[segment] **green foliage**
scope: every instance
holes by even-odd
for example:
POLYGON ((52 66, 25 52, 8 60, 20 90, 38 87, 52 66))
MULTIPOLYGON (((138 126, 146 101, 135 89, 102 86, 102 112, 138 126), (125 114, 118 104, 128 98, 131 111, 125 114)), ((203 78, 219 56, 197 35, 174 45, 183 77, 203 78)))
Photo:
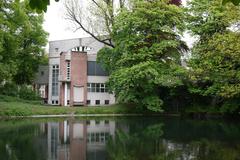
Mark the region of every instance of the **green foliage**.
POLYGON ((10 82, 6 83, 6 84, 1 86, 0 89, 0 94, 11 96, 17 97, 18 95, 18 86, 14 83, 8 83, 10 82))
POLYGON ((42 29, 43 18, 43 14, 36 14, 28 5, 28 1, 10 1, 4 0, 0 2, 0 21, 2 25, 0 27, 0 82, 12 80, 19 84, 31 83, 36 72, 39 64, 42 58, 43 48, 46 44, 47 40, 47 33, 42 29))
POLYGON ((34 91, 33 90, 31 86, 23 85, 20 86, 15 84, 16 83, 7 83, 4 85, 0 86, 0 94, 9 96, 18 97, 22 99, 29 100, 40 100, 40 96, 34 91))
POLYGON ((182 85, 181 77, 185 71, 183 67, 181 67, 180 57, 183 49, 187 49, 186 45, 179 38, 184 28, 183 21, 184 14, 182 9, 177 6, 168 4, 168 1, 155 1, 151 2, 145 1, 134 1, 132 9, 123 9, 120 14, 116 17, 113 29, 112 35, 115 45, 114 49, 107 48, 101 49, 98 55, 98 59, 111 74, 108 83, 109 87, 116 95, 119 102, 139 104, 139 107, 143 108, 143 107, 153 111, 162 111, 163 102, 159 94, 159 86, 172 87, 182 85))
POLYGON ((239 40, 240 36, 239 32, 228 29, 239 23, 240 12, 240 8, 230 3, 223 6, 221 4, 221 0, 214 0, 210 2, 207 0, 198 1, 194 0, 189 3, 189 19, 188 27, 191 31, 193 35, 198 36, 199 40, 194 44, 192 51, 192 58, 189 63, 190 68, 190 79, 193 82, 190 88, 191 92, 200 94, 204 96, 212 96, 212 105, 219 105, 223 104, 222 108, 218 107, 218 111, 229 112, 238 111, 239 109, 238 105, 228 105, 229 100, 240 98, 240 67, 240 49, 239 40))
POLYGON ((229 2, 231 2, 235 5, 239 5, 240 1, 240 0, 223 0, 222 3, 225 4, 229 2))
POLYGON ((34 91, 33 90, 31 87, 24 85, 20 87, 19 92, 19 98, 27 100, 40 100, 40 96, 34 91))

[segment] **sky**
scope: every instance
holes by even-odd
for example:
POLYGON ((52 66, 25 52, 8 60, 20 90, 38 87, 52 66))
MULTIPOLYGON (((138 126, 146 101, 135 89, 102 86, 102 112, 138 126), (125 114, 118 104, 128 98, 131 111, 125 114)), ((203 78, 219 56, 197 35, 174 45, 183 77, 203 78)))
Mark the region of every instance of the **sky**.
MULTIPOLYGON (((55 2, 55 0, 50 0, 50 4, 47 9, 47 11, 44 15, 44 20, 43 27, 49 34, 48 40, 50 41, 66 39, 77 38, 85 36, 87 36, 87 34, 80 30, 76 31, 75 32, 74 28, 71 23, 67 20, 66 19, 64 13, 64 4, 65 0, 60 0, 59 2, 55 2)), ((192 43, 194 39, 188 34, 184 34, 183 41, 184 39, 191 48, 192 44, 192 43)), ((185 5, 187 0, 182 0, 184 6, 185 5)), ((48 46, 46 46, 46 50, 48 50, 48 46)))

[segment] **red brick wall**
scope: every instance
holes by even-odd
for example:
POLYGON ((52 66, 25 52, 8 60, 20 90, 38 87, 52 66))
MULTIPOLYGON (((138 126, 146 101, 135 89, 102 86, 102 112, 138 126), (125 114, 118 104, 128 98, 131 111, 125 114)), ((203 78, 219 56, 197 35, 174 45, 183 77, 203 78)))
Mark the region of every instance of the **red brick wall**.
MULTIPOLYGON (((65 79, 66 75, 66 70, 67 64, 65 60, 65 57, 66 53, 61 53, 60 58, 60 76, 63 76, 65 79)), ((65 92, 64 87, 64 83, 62 82, 60 82, 60 95, 59 93, 60 99, 60 105, 63 106, 64 106, 64 90, 65 92)))
MULTIPOLYGON (((75 85, 78 86, 83 86, 84 88, 84 104, 86 104, 87 94, 87 53, 85 52, 79 52, 73 51, 72 53, 71 51, 70 70, 71 70, 70 77, 70 105, 73 106, 73 88, 75 85)), ((60 75, 64 78, 62 79, 66 79, 67 75, 66 73, 67 71, 67 62, 65 59, 65 55, 68 53, 62 53, 60 57, 60 75)), ((61 82, 60 89, 60 104, 63 105, 64 105, 64 96, 65 88, 64 83, 67 83, 65 82, 61 82)))
MULTIPOLYGON (((87 129, 86 122, 85 122, 81 121, 83 122, 78 122, 76 123, 81 123, 83 126, 83 137, 82 139, 74 138, 73 135, 73 128, 74 122, 70 123, 70 134, 69 132, 70 136, 70 159, 73 160, 86 160, 87 146, 87 129)), ((77 129, 76 127, 75 129, 77 129)))
POLYGON ((79 86, 83 86, 84 88, 84 104, 86 104, 87 94, 87 53, 85 52, 72 52, 71 55, 71 77, 70 94, 70 101, 71 107, 73 104, 73 88, 75 85, 79 86))

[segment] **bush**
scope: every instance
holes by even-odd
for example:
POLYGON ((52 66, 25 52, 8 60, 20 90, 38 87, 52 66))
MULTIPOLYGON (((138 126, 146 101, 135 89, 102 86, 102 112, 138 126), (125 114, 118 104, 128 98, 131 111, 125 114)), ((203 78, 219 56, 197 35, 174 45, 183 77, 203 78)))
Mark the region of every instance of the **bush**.
POLYGON ((9 83, 9 82, 1 86, 0 87, 0 94, 8 96, 16 97, 26 100, 40 100, 40 96, 34 91, 33 90, 31 86, 23 85, 19 86, 13 83, 9 83))
POLYGON ((0 94, 6 95, 9 96, 17 97, 18 95, 18 86, 16 84, 7 82, 7 83, 1 86, 0 89, 0 94))
POLYGON ((40 98, 39 94, 32 90, 32 88, 24 85, 20 87, 19 92, 19 98, 27 100, 40 100, 40 98))

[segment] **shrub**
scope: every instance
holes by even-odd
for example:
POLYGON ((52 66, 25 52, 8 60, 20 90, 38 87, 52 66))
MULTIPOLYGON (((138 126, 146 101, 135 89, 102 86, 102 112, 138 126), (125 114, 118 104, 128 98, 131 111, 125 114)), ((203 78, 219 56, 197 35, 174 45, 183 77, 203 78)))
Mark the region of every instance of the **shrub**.
POLYGON ((0 94, 6 95, 9 96, 17 97, 18 95, 18 87, 15 83, 7 82, 7 83, 1 86, 0 89, 0 94))
POLYGON ((40 98, 39 94, 34 91, 33 90, 31 87, 24 85, 20 87, 19 92, 19 98, 27 100, 40 100, 40 98))
POLYGON ((31 86, 23 85, 19 86, 14 83, 8 82, 5 84, 0 86, 0 94, 8 96, 16 97, 26 100, 40 100, 40 98, 39 94, 34 91, 33 90, 31 86))

